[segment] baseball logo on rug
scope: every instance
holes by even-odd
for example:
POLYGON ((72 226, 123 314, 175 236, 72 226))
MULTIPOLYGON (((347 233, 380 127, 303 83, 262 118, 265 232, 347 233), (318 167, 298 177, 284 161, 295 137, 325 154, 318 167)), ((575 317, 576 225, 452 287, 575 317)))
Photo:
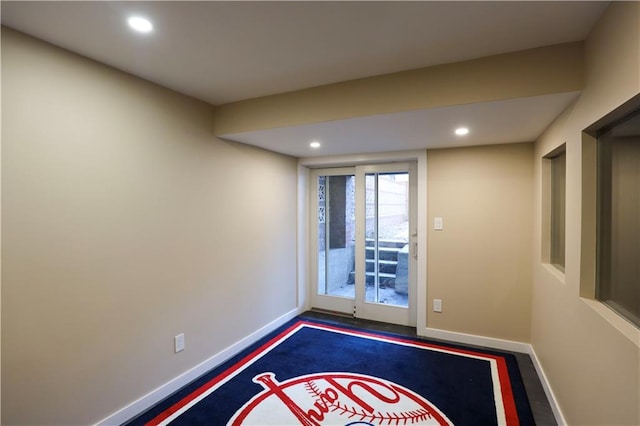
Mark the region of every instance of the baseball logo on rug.
POLYGON ((279 382, 271 371, 254 376, 253 381, 265 388, 244 405, 229 421, 228 425, 272 425, 297 424, 309 426, 332 425, 366 425, 391 424, 452 425, 449 419, 428 400, 404 387, 390 381, 375 377, 360 374, 337 372, 310 374, 279 382))

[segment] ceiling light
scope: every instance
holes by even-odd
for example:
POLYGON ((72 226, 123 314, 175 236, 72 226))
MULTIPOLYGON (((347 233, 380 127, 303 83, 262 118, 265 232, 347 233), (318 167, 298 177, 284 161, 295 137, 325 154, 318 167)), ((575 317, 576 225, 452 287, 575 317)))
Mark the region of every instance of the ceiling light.
POLYGON ((139 17, 132 17, 128 19, 128 23, 130 27, 139 32, 146 33, 153 31, 153 26, 151 22, 145 18, 139 17))
POLYGON ((455 134, 461 136, 466 135, 469 133, 469 129, 465 127, 460 127, 455 130, 455 134))
POLYGON ((320 147, 321 146, 320 142, 316 141, 314 141, 309 144, 310 147, 316 149, 320 147))

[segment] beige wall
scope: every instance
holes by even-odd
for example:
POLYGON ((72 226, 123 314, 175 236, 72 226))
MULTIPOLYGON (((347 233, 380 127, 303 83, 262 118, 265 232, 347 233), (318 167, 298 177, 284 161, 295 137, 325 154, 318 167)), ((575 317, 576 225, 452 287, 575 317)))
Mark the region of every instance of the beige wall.
POLYGON ((531 190, 533 175, 532 159, 533 145, 529 143, 439 150, 429 150, 427 154, 428 248, 427 327, 432 328, 528 343, 530 337, 531 259, 531 242, 532 205, 531 190), (442 217, 445 225, 442 231, 433 230, 433 217, 442 217), (432 299, 442 299, 443 313, 432 312, 432 299))
POLYGON ((215 139, 212 124, 213 110, 210 106, 3 28, 2 37, 2 424, 43 424, 76 425, 95 423, 296 307, 296 215, 297 167, 295 159, 215 139), (186 350, 173 354, 173 335, 186 333, 186 350))
POLYGON ((583 173, 588 174, 594 170, 582 170, 582 130, 627 100, 640 92, 640 2, 613 2, 586 42, 587 82, 581 98, 559 118, 536 143, 535 150, 533 293, 532 304, 532 343, 568 423, 572 425, 640 425, 640 359, 638 331, 630 325, 608 320, 607 311, 594 302, 580 298, 581 258, 588 252, 581 252, 582 219, 594 213, 581 210, 583 173), (564 276, 555 274, 540 262, 541 246, 541 156, 565 142, 567 150, 566 268, 564 276))

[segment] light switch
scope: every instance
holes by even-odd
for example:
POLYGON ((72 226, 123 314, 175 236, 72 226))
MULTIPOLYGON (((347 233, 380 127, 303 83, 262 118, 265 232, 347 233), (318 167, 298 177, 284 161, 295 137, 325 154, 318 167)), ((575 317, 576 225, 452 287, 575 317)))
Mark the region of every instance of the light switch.
POLYGON ((441 217, 435 217, 434 220, 434 229, 437 230, 443 230, 443 218, 441 217))
POLYGON ((175 336, 174 339, 174 347, 175 353, 177 353, 185 349, 185 337, 184 332, 180 334, 175 336))

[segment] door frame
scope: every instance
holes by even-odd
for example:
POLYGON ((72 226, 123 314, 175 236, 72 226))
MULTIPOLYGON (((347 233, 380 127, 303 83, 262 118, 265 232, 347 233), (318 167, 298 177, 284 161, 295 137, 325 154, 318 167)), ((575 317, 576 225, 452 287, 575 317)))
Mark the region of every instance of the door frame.
POLYGON ((427 209, 427 150, 422 150, 410 151, 367 154, 359 154, 339 156, 302 158, 298 160, 298 231, 297 290, 297 311, 302 312, 311 308, 311 300, 310 291, 316 291, 312 288, 314 276, 311 266, 314 254, 309 248, 311 223, 311 216, 309 211, 310 201, 310 173, 312 169, 317 168, 339 167, 381 163, 417 161, 417 194, 416 225, 417 231, 416 294, 416 316, 415 321, 418 332, 424 331, 427 326, 427 229, 428 224, 427 209))

